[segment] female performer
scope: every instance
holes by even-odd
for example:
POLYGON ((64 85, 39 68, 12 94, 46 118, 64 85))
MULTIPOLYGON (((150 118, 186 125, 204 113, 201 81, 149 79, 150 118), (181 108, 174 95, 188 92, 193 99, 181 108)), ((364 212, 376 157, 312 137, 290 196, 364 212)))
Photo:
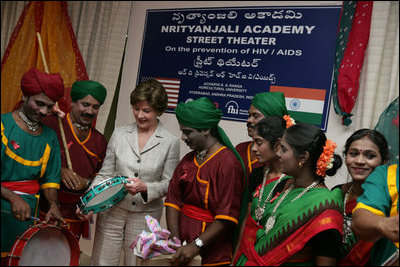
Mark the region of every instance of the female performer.
POLYGON ((251 150, 257 159, 265 167, 260 167, 253 169, 250 176, 249 189, 250 195, 248 199, 248 205, 246 214, 244 220, 245 224, 242 224, 239 237, 240 242, 238 245, 240 250, 235 254, 242 254, 246 247, 254 243, 256 231, 260 228, 255 220, 249 215, 251 208, 253 197, 257 198, 260 197, 260 190, 262 184, 266 185, 271 182, 275 181, 283 175, 281 166, 277 152, 280 147, 280 142, 284 131, 286 127, 286 122, 282 117, 272 116, 261 119, 258 123, 255 124, 252 136, 253 140, 253 144, 251 150))
POLYGON ((261 187, 260 192, 261 197, 253 197, 251 216, 259 225, 254 244, 245 248, 243 255, 238 253, 236 265, 262 265, 267 266, 287 264, 318 265, 335 265, 339 252, 343 219, 341 212, 342 206, 342 194, 341 190, 330 191, 324 184, 325 175, 333 176, 342 163, 340 156, 334 153, 336 144, 327 139, 323 131, 314 125, 298 123, 286 129, 281 141, 280 149, 277 153, 282 165, 282 172, 292 177, 290 178, 284 176, 277 180, 261 187))
POLYGON ((362 185, 367 177, 372 173, 377 166, 384 164, 389 160, 389 152, 387 142, 384 136, 379 131, 368 129, 360 129, 352 134, 346 141, 344 153, 346 166, 351 177, 351 181, 347 183, 339 185, 333 188, 339 188, 343 191, 344 199, 344 204, 343 215, 344 215, 342 256, 337 265, 342 265, 365 266, 370 257, 370 253, 374 243, 362 240, 357 240, 351 230, 351 224, 352 212, 356 204, 356 200, 363 192, 362 185))

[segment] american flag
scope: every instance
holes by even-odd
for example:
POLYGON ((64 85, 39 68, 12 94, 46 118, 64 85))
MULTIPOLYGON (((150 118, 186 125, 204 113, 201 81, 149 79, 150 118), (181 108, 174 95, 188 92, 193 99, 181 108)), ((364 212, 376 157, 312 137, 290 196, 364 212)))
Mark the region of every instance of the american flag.
POLYGON ((180 79, 166 78, 154 78, 163 85, 167 93, 168 97, 168 108, 176 108, 178 103, 178 99, 180 86, 180 79))

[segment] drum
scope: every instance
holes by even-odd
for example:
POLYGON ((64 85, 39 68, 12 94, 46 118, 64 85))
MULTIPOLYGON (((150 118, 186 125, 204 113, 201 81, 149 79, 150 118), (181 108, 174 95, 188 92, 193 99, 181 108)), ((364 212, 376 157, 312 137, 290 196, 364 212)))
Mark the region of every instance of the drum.
POLYGON ((38 224, 29 228, 18 237, 10 251, 10 253, 7 258, 7 266, 79 266, 80 251, 79 242, 71 231, 65 226, 56 226, 49 224, 38 224))
POLYGON ((88 214, 91 210, 95 214, 109 208, 114 205, 120 201, 126 196, 127 192, 126 187, 125 189, 124 184, 129 182, 125 176, 120 176, 108 179, 93 187, 80 198, 81 202, 79 208, 83 214, 88 214))

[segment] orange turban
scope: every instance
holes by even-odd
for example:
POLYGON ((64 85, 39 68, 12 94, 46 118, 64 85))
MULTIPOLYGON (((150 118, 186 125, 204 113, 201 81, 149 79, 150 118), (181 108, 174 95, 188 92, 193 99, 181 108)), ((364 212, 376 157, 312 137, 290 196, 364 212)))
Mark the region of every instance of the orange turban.
POLYGON ((35 95, 42 92, 48 96, 51 100, 55 102, 62 98, 64 94, 64 87, 63 80, 60 74, 47 74, 41 72, 35 68, 33 68, 24 74, 21 80, 21 90, 24 95, 29 96, 35 95))

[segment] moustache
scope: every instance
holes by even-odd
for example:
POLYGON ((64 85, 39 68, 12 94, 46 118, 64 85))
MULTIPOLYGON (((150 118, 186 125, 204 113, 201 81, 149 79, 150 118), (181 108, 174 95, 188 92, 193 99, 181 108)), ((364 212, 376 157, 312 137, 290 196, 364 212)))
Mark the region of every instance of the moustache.
POLYGON ((256 127, 250 123, 247 123, 247 127, 253 129, 256 127))
POLYGON ((91 114, 87 114, 86 113, 82 114, 83 117, 92 118, 96 117, 95 116, 91 114))

